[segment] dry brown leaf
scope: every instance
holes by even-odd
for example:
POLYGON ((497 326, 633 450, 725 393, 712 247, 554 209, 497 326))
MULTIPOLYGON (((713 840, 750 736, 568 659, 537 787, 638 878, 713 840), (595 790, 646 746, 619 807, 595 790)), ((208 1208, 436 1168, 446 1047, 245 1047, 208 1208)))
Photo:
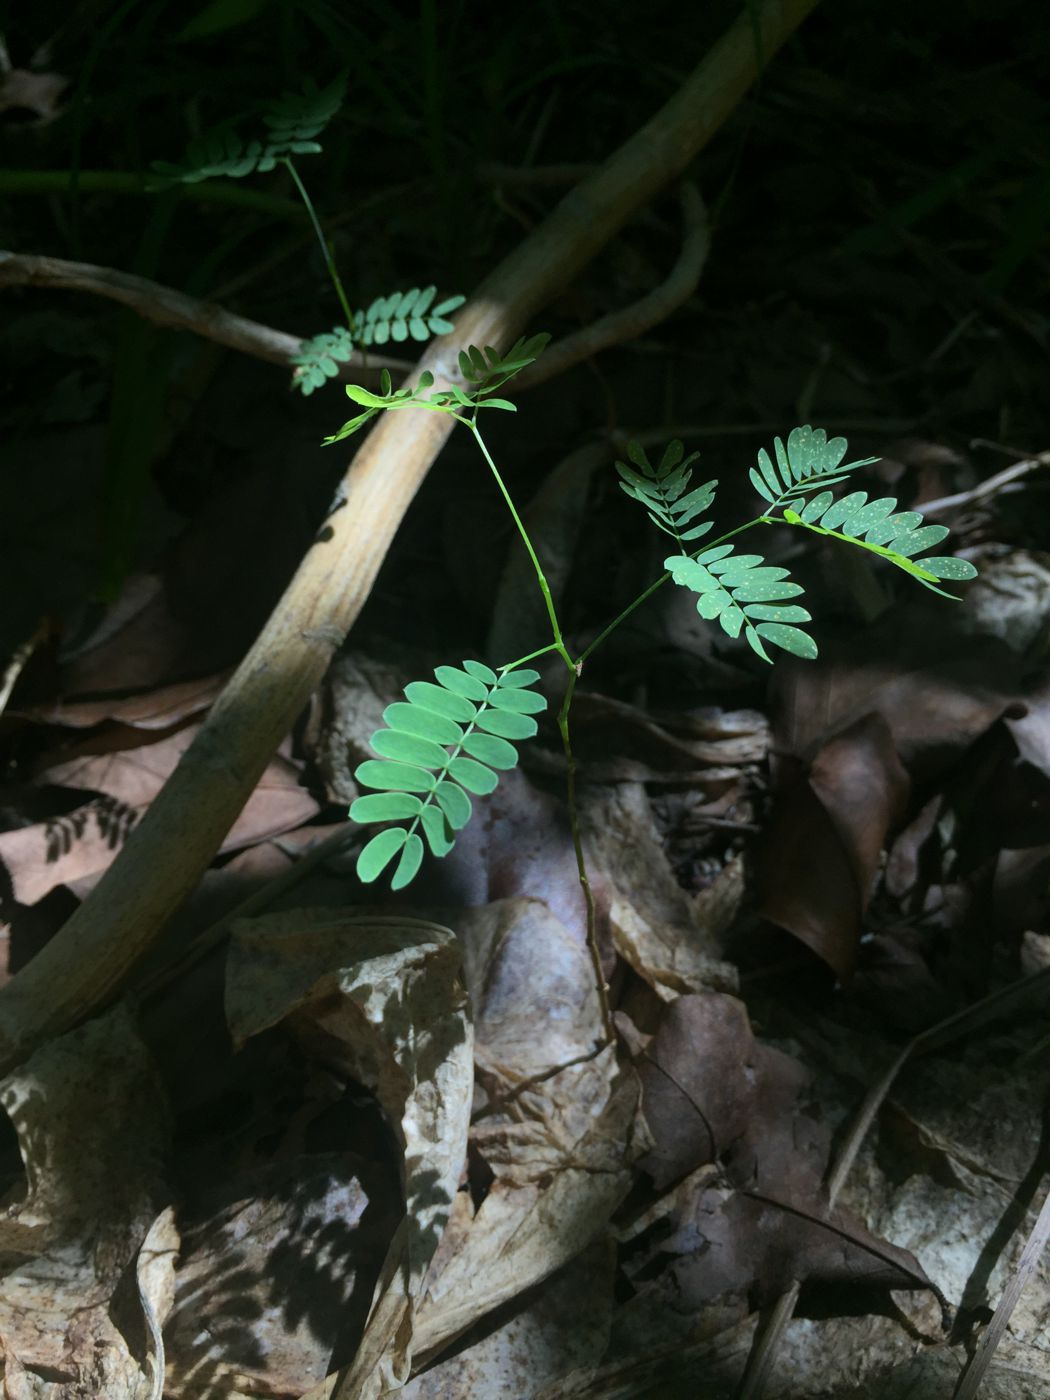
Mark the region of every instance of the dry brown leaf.
POLYGON ((642 1148, 635 1131, 637 1088, 633 1073, 621 1070, 613 1047, 593 1055, 602 1030, 590 962, 584 947, 541 902, 517 898, 456 916, 465 951, 465 970, 475 1012, 478 1076, 487 1100, 470 1132, 471 1156, 487 1183, 476 1209, 470 1193, 460 1191, 449 1227, 430 1271, 417 1319, 417 1347, 431 1355, 488 1313, 561 1268, 600 1233, 631 1182, 631 1163, 642 1148))
POLYGON ((208 708, 220 692, 227 678, 225 673, 170 685, 141 694, 86 700, 54 701, 16 709, 14 713, 39 722, 77 729, 94 727, 110 719, 137 729, 152 730, 167 729, 208 708))
POLYGON ((855 968, 862 920, 887 834, 903 816, 911 783, 897 755, 890 729, 880 714, 866 715, 822 746, 805 772, 797 772, 778 795, 767 839, 762 916, 792 933, 832 968, 839 980, 847 980, 855 968))
MULTIPOLYGON (((167 1149, 169 1128, 163 1086, 124 1005, 45 1046, 0 1085, 0 1098, 17 1131, 28 1184, 26 1199, 10 1207, 0 1222, 0 1247, 9 1258, 21 1259, 0 1281, 0 1335, 20 1365, 81 1386, 81 1393, 121 1400, 143 1400, 151 1394, 145 1355, 131 1355, 126 1337, 141 1330, 142 1315, 137 1297, 129 1317, 115 1296, 118 1284, 148 1235, 162 1197, 161 1163, 167 1149)), ((153 1306, 163 1309, 164 1290, 152 1288, 153 1306)))
POLYGON ((661 1186, 715 1156, 724 1164, 721 1182, 694 1171, 695 1189, 672 1192, 664 1218, 654 1218, 649 1234, 636 1240, 630 1266, 637 1288, 633 1325, 645 1329, 647 1319, 669 1309, 687 1320, 717 1300, 756 1293, 770 1300, 796 1280, 859 1282, 900 1289, 929 1287, 928 1279, 912 1255, 872 1235, 843 1209, 829 1213, 822 1183, 828 1155, 829 1131, 801 1106, 808 1079, 800 1064, 780 1051, 754 1043, 743 1007, 730 998, 688 997, 669 1007, 640 1067, 646 1116, 657 1144, 646 1165, 661 1186))
POLYGON ((32 113, 37 119, 36 125, 42 125, 53 120, 61 114, 60 98, 69 84, 69 79, 59 74, 34 72, 17 68, 11 68, 0 74, 0 113, 11 111, 23 111, 32 113))
POLYGON ((941 608, 934 626, 922 607, 911 606, 905 611, 896 609, 847 645, 827 649, 828 657, 815 663, 782 662, 776 669, 774 683, 778 699, 774 728, 776 749, 806 759, 830 736, 850 727, 875 711, 888 723, 898 755, 916 782, 934 781, 1016 701, 1024 669, 1015 654, 992 638, 980 642, 951 629, 949 615, 941 608))
POLYGON ((375 1093, 402 1146, 405 1216, 389 1248, 358 1353, 335 1393, 368 1400, 397 1389, 407 1377, 412 1355, 413 1307, 420 1285, 450 1215, 465 1154, 472 1085, 472 1035, 459 975, 460 954, 453 936, 439 925, 401 916, 340 915, 321 910, 269 916, 236 924, 228 961, 227 1014, 235 1044, 284 1021, 309 1055, 336 1073, 366 1085, 375 1093))
POLYGON ((666 1008, 658 1032, 643 1051, 637 1068, 642 1089, 642 1108, 654 1145, 639 1162, 659 1191, 702 1164, 715 1162, 747 1130, 754 1108, 756 1092, 756 1048, 744 1004, 734 997, 712 993, 681 997, 666 1008))
MULTIPOLYGON (((40 781, 104 794, 65 815, 0 835, 0 860, 10 873, 15 901, 31 906, 57 886, 98 874, 112 862, 135 822, 156 795, 195 736, 197 726, 190 725, 157 741, 108 753, 91 753, 52 765, 40 775, 40 781)), ((299 783, 298 768, 280 754, 271 761, 242 812, 222 844, 221 851, 235 850, 264 840, 302 824, 318 812, 318 804, 299 783)))
POLYGON ((736 983, 735 970, 721 960, 720 936, 724 927, 706 920, 720 908, 709 901, 693 901, 674 879, 654 823, 643 785, 632 783, 588 790, 584 796, 581 821, 587 864, 607 899, 609 926, 617 953, 667 1000, 678 992, 698 991, 711 987, 732 990, 736 983))
POLYGON ((361 1336, 380 1263, 401 1215, 398 1183, 381 1181, 375 1168, 344 1152, 278 1155, 272 1163, 212 1190, 198 1221, 187 1223, 172 1312, 166 1330, 168 1365, 166 1395, 190 1397, 263 1393, 294 1396, 325 1378, 334 1348, 356 1345, 361 1336))
POLYGON ((582 1366, 596 1366, 608 1343, 616 1262, 611 1240, 599 1240, 528 1296, 494 1329, 483 1328, 477 1337, 467 1336, 463 1349, 408 1383, 403 1392, 404 1400, 502 1400, 535 1395, 537 1389, 582 1366))

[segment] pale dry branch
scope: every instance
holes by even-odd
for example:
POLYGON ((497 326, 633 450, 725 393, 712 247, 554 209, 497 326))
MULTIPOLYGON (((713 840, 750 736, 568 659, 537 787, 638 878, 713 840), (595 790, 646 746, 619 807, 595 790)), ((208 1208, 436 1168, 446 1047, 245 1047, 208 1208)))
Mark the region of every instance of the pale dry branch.
MULTIPOLYGON (((402 518, 454 425, 448 415, 396 413, 383 415, 357 452, 339 486, 327 520, 271 616, 213 708, 197 737, 105 876, 61 931, 0 993, 0 1073, 5 1072, 45 1037, 62 1032, 115 998, 169 916, 190 893, 363 607, 402 518)), ((457 373, 457 349, 467 344, 506 346, 642 205, 680 176, 697 153, 712 138, 755 79, 759 65, 777 51, 817 0, 764 0, 735 22, 661 110, 588 178, 568 193, 538 228, 493 272, 459 314, 455 335, 431 343, 416 368, 433 372, 439 390, 457 373)))
MULTIPOLYGON (((89 292, 121 303, 145 319, 166 327, 186 331, 264 361, 288 366, 302 344, 300 338, 237 315, 216 304, 197 299, 145 278, 108 268, 47 257, 0 251, 0 287, 28 286, 89 292)), ((403 373, 412 368, 411 361, 355 351, 344 369, 359 373, 364 369, 386 368, 403 373)))
POLYGON ((530 388, 563 372, 575 364, 613 346, 636 338, 668 317, 689 299, 695 290, 708 254, 710 242, 710 230, 703 201, 694 185, 686 180, 680 188, 684 233, 680 254, 671 272, 663 283, 638 301, 591 324, 580 331, 548 346, 542 357, 519 376, 518 389, 530 388))

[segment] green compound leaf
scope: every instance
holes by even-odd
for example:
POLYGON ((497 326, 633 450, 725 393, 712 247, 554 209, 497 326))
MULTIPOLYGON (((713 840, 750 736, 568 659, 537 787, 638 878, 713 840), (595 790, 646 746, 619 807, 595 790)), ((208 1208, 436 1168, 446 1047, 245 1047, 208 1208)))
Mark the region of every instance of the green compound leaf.
POLYGON ((296 155, 320 152, 322 148, 316 139, 339 110, 345 98, 346 78, 344 74, 322 90, 309 78, 302 93, 284 95, 262 112, 262 120, 268 129, 265 137, 245 142, 228 124, 217 127, 190 142, 183 160, 179 162, 155 161, 152 166, 163 184, 180 183, 191 184, 215 177, 242 178, 257 171, 264 173, 273 170, 279 161, 286 161, 296 155))
POLYGON ((370 745, 379 757, 359 764, 354 776, 361 785, 378 791, 357 798, 350 808, 351 818, 364 824, 407 820, 408 824, 380 832, 367 843, 357 861, 362 880, 373 881, 400 851, 390 888, 403 889, 418 873, 425 846, 438 858, 452 850, 456 833, 469 822, 473 809, 470 794, 483 797, 496 789, 500 772, 514 767, 519 757, 512 741, 532 736, 538 727, 531 715, 543 711, 547 702, 529 687, 540 678, 536 671, 524 669, 497 674, 481 662, 463 661, 462 669, 446 665, 434 669, 435 682, 413 681, 404 689, 405 701, 392 703, 384 712, 385 727, 373 734, 370 745))
POLYGON ((973 564, 968 561, 958 558, 949 556, 943 557, 926 558, 920 561, 923 568, 942 580, 955 580, 962 581, 972 579, 977 576, 977 570, 973 564))
POLYGON ((682 441, 674 440, 666 448, 658 465, 652 465, 642 445, 633 441, 628 444, 628 451, 633 467, 618 461, 614 464, 621 479, 621 489, 647 509, 651 521, 660 529, 674 538, 684 550, 684 542, 699 539, 712 528, 713 522, 704 522, 689 529, 684 528, 712 505, 718 483, 715 479, 689 491, 691 476, 690 464, 700 456, 695 452, 685 457, 682 441))
POLYGON ((407 792, 428 792, 434 788, 433 775, 426 769, 394 761, 368 760, 359 765, 355 773, 356 780, 366 787, 407 792))
POLYGON ((459 353, 459 366, 463 379, 475 386, 475 398, 482 401, 538 358, 550 340, 549 334, 540 333, 530 338, 520 338, 504 356, 491 346, 481 348, 472 345, 459 353))
POLYGON ((796 655, 811 659, 817 655, 816 643, 792 623, 810 621, 809 613, 798 605, 780 608, 767 606, 771 601, 801 595, 802 588, 788 579, 786 568, 763 566, 763 556, 757 554, 733 555, 731 545, 719 545, 695 557, 685 555, 673 556, 663 561, 674 582, 698 594, 697 611, 705 620, 717 619, 726 634, 734 638, 743 634, 755 653, 767 663, 771 660, 763 644, 763 639, 796 655))
MULTIPOLYGON (((409 340, 425 342, 434 335, 447 333, 455 328, 446 316, 466 301, 462 294, 447 298, 439 307, 429 310, 437 287, 431 286, 423 289, 415 288, 378 298, 366 309, 355 311, 350 328, 339 326, 303 342, 291 361, 295 367, 291 386, 308 396, 339 373, 339 366, 350 360, 356 345, 367 347, 409 340)), ((386 389, 382 396, 350 385, 346 392, 354 401, 367 407, 381 410, 412 401, 415 391, 400 391, 394 396, 386 389)), ((426 388, 433 382, 432 376, 422 376, 417 389, 426 388)), ((349 435, 344 428, 334 441, 349 435)), ((356 427, 368 420, 354 420, 356 427)))
POLYGON ((955 596, 935 586, 942 580, 967 580, 976 576, 976 569, 968 561, 947 557, 913 558, 938 545, 950 534, 948 528, 940 525, 923 525, 923 515, 917 511, 896 512, 896 498, 879 498, 870 502, 866 492, 859 491, 832 502, 829 492, 813 498, 800 513, 790 508, 784 509, 782 519, 787 523, 838 539, 876 554, 915 578, 926 587, 946 597, 955 596))
POLYGON ((465 302, 463 294, 448 297, 435 307, 431 307, 437 289, 433 285, 422 289, 416 287, 376 298, 368 307, 355 312, 350 331, 356 342, 364 346, 382 346, 389 342, 402 343, 410 339, 424 343, 434 335, 446 334, 455 328, 446 317, 465 302))
POLYGON ((441 666, 435 669, 435 674, 441 685, 451 692, 473 701, 485 701, 490 686, 465 671, 449 666, 441 666))
POLYGON ((473 731, 465 737, 462 747, 464 752, 497 770, 508 770, 516 766, 518 759, 517 752, 511 743, 494 735, 473 731))
POLYGON ((750 479, 757 492, 774 508, 841 481, 853 470, 878 460, 877 458, 859 459, 848 464, 843 461, 848 445, 844 437, 828 439, 825 430, 806 425, 795 428, 789 435, 786 445, 779 437, 775 438, 773 457, 764 448, 758 452, 758 469, 750 469, 750 479))

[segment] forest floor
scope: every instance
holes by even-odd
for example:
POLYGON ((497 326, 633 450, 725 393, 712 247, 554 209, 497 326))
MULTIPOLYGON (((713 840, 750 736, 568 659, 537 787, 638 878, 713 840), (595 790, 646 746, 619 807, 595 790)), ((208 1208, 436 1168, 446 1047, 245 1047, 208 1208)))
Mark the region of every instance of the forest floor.
MULTIPOLYGON (((200 881, 111 1009, 43 1045, 0 1084, 0 1339, 6 1396, 150 1396, 163 1326, 166 1396, 322 1396, 325 1375, 372 1354, 364 1397, 401 1378, 409 1400, 677 1400, 902 1400, 923 1397, 1050 1400, 1050 1263, 1041 1255, 1050 1153, 1050 466, 1048 101, 1036 82, 1050 39, 1019 6, 994 26, 980 7, 817 9, 688 173, 706 200, 712 243, 696 290, 664 322, 533 388, 491 430, 490 444, 541 555, 576 653, 661 572, 666 549, 616 483, 628 439, 700 451, 696 482, 718 478, 721 529, 760 509, 747 475, 758 451, 805 422, 849 439, 855 486, 951 527, 951 549, 980 571, 949 603, 878 562, 789 528, 763 532, 763 547, 804 585, 820 657, 764 662, 702 617, 684 589, 660 589, 583 669, 572 714, 581 827, 617 1038, 605 1042, 554 721, 565 668, 540 660, 541 729, 446 857, 400 895, 354 876, 363 835, 346 816, 384 708, 441 664, 502 663, 548 642, 543 608, 500 498, 466 434, 453 437, 410 509, 363 613, 200 881)), ((464 295, 544 217, 578 168, 602 160, 665 100, 730 16, 659 4, 595 37, 589 18, 542 5, 490 45, 460 17, 444 28, 376 3, 363 21, 275 0, 174 35, 163 5, 54 7, 13 25, 0 78, 0 247, 129 271, 299 336, 337 320, 322 261, 283 173, 149 193, 133 183, 197 130, 290 89, 349 71, 348 97, 320 156, 301 161, 355 305, 419 282, 464 295)), ((335 383, 308 397, 289 391, 289 372, 68 291, 0 288, 3 717, 0 721, 0 907, 7 988, 90 895, 175 769, 323 523, 350 451, 319 445, 352 411, 335 383)), ((627 225, 529 330, 569 334, 660 286, 680 253, 683 216, 672 191, 627 225)))

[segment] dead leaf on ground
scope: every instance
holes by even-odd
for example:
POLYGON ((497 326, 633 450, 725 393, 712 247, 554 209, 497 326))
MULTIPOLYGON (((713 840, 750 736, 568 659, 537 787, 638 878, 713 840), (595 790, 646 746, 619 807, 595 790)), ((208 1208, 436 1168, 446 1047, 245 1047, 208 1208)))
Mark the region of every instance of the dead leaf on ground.
POLYGON ((910 605, 907 611, 896 609, 860 637, 824 649, 827 655, 815 663, 780 662, 774 677, 774 742, 777 750, 807 759, 831 736, 850 727, 875 711, 887 722, 899 757, 917 784, 936 781, 1018 699, 1024 667, 1011 649, 989 637, 976 646, 972 638, 951 629, 950 614, 940 609, 935 622, 921 606, 910 605))
POLYGON ((642 1331, 650 1314, 668 1309, 687 1318, 728 1295, 743 1300, 753 1291, 770 1300, 796 1280, 850 1282, 902 1289, 930 1287, 930 1282, 913 1256, 872 1234, 840 1207, 829 1212, 822 1182, 828 1159, 829 1133, 801 1104, 808 1078, 801 1065, 786 1054, 754 1042, 743 1006, 733 997, 682 997, 665 1011, 663 1023, 642 1056, 643 1111, 656 1145, 643 1163, 659 1188, 713 1159, 723 1163, 722 1182, 696 1175, 693 1191, 673 1193, 664 1221, 633 1241, 627 1267, 638 1291, 630 1310, 642 1331))
POLYGON ((911 786, 883 716, 872 712, 824 744, 804 771, 798 771, 778 793, 766 841, 762 916, 790 932, 813 950, 842 981, 848 980, 855 967, 864 914, 887 835, 903 816, 911 786))
MULTIPOLYGON (((143 811, 149 806, 196 735, 199 725, 189 725, 153 742, 143 742, 111 752, 89 753, 53 764, 39 775, 39 782, 103 794, 71 812, 34 825, 0 834, 0 860, 10 875, 15 902, 31 906, 56 887, 99 873, 110 865, 143 811)), ((222 851, 238 850, 303 824, 319 811, 317 802, 299 782, 299 768, 280 753, 272 760, 221 846, 222 851)))
POLYGON ((226 673, 173 684, 127 696, 112 696, 91 700, 60 700, 19 708, 13 711, 23 717, 42 723, 77 729, 92 728, 109 720, 137 729, 161 730, 170 728, 193 715, 209 708, 224 686, 227 678, 226 673))
POLYGON ((539 1388, 582 1366, 595 1366, 601 1359, 609 1339, 616 1260, 611 1240, 598 1240, 508 1312, 494 1329, 480 1328, 478 1337, 465 1337, 463 1349, 408 1383, 403 1392, 404 1400, 505 1400, 534 1395, 539 1388))
MULTIPOLYGON (((117 1287, 151 1231, 166 1193, 161 1175, 170 1132, 164 1087, 124 1005, 43 1047, 0 1085, 0 1099, 17 1132, 28 1186, 24 1199, 11 1201, 0 1224, 0 1245, 13 1264, 0 1282, 0 1332, 6 1352, 24 1366, 114 1400, 145 1400, 150 1395, 148 1348, 128 1340, 143 1337, 141 1304, 134 1289, 126 1299, 117 1287)), ((163 1312, 165 1294, 162 1269, 149 1287, 153 1307, 163 1312)), ((165 1230, 168 1245, 177 1249, 177 1236, 165 1230)))
POLYGON ((724 918, 736 915, 731 900, 727 908, 712 901, 694 902, 675 880, 657 832, 643 785, 627 783, 586 789, 582 796, 581 824, 587 864, 607 894, 609 926, 616 951, 645 980, 668 1000, 677 992, 699 991, 711 987, 732 990, 736 984, 736 971, 722 960, 721 936, 725 931, 724 918))
MULTIPOLYGON (((460 954, 452 934, 438 925, 405 917, 339 915, 323 909, 244 920, 235 927, 228 961, 227 1010, 231 1033, 237 1043, 283 1021, 308 1055, 341 1076, 369 1087, 381 1104, 403 1151, 404 1216, 387 1253, 367 1324, 344 1384, 348 1393, 365 1400, 397 1388, 407 1377, 413 1350, 413 1310, 423 1277, 445 1228, 456 1193, 464 1157, 473 1078, 472 1032, 459 979, 460 954)), ((224 1370, 243 1368, 243 1361, 225 1351, 213 1363, 224 1370)), ((215 1267, 224 1268, 221 1252, 215 1267)))
POLYGON ((456 917, 465 952, 465 971, 475 1015, 478 1080, 485 1093, 470 1133, 473 1190, 459 1191, 448 1229, 432 1265, 417 1319, 417 1345, 423 1356, 432 1354, 487 1314, 561 1268, 601 1233, 630 1183, 632 1162, 642 1148, 635 1130, 637 1087, 633 1072, 621 1069, 612 1046, 593 1054, 602 1032, 591 963, 584 947, 540 901, 513 898, 456 917))

